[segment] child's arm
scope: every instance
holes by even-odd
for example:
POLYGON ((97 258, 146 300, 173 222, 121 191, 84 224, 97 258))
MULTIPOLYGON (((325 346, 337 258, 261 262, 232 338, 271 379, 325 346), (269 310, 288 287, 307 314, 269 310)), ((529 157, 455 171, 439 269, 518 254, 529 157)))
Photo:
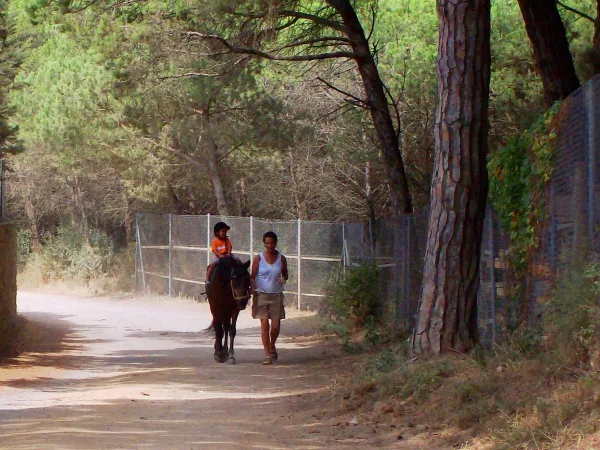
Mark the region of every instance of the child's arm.
POLYGON ((213 240, 211 247, 212 252, 218 259, 222 258, 222 255, 218 253, 218 248, 215 240, 213 240))
POLYGON ((232 245, 230 240, 228 238, 227 243, 227 251, 226 255, 227 257, 231 257, 232 255, 232 245))

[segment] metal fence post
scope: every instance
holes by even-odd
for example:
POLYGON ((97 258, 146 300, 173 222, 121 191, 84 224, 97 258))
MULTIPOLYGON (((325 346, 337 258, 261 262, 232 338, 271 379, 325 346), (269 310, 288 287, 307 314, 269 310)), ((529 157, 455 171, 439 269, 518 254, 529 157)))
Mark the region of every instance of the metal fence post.
POLYGON ((374 241, 373 224, 371 218, 369 218, 368 227, 370 245, 371 257, 372 260, 375 261, 375 250, 374 241))
POLYGON ((136 215, 136 241, 135 258, 134 287, 134 291, 138 293, 139 285, 139 278, 138 274, 139 268, 139 254, 138 256, 139 249, 139 245, 137 237, 137 213, 136 215))
MULTIPOLYGON (((207 266, 210 265, 211 261, 211 234, 210 232, 211 216, 209 212, 207 215, 207 266)), ((209 280, 205 280, 206 282, 209 280)))
POLYGON ((346 235, 345 224, 341 222, 342 234, 342 248, 341 257, 342 271, 345 275, 346 268, 347 263, 348 265, 347 256, 346 235))
POLYGON ((406 324, 409 330, 412 325, 412 314, 410 301, 411 299, 411 256, 412 248, 411 244, 412 234, 412 222, 415 217, 411 215, 407 217, 407 223, 406 244, 404 278, 405 276, 404 287, 405 292, 404 296, 406 307, 405 306, 406 314, 406 324))
POLYGON ((6 164, 4 160, 1 161, 0 180, 0 217, 6 217, 6 191, 5 182, 6 164))
POLYGON ((588 234, 588 245, 593 246, 595 215, 595 168, 596 164, 595 152, 596 130, 594 112, 594 98, 593 83, 588 82, 585 88, 586 92, 586 96, 588 131, 588 234))
POLYGON ((555 191, 555 186, 553 181, 551 179, 549 189, 550 222, 550 264, 552 269, 555 270, 557 269, 557 247, 556 243, 557 239, 557 221, 556 214, 555 191))
POLYGON ((6 217, 6 161, 2 160, 2 167, 0 171, 0 217, 6 217))
POLYGON ((250 261, 252 262, 254 258, 254 249, 253 245, 254 233, 254 220, 253 216, 250 216, 249 221, 250 219, 250 246, 249 244, 250 261))
POLYGON ((297 268, 297 307, 299 311, 301 308, 301 267, 302 263, 301 252, 301 220, 299 217, 297 220, 297 257, 298 261, 297 268))
POLYGON ((401 320, 401 299, 404 293, 402 291, 405 287, 403 279, 401 287, 400 278, 401 273, 400 268, 400 254, 399 250, 401 237, 400 234, 401 216, 395 215, 393 225, 394 226, 392 251, 393 263, 391 268, 392 272, 394 299, 394 320, 397 327, 401 320))
POLYGON ((168 291, 170 296, 174 295, 173 294, 172 280, 172 270, 173 254, 172 231, 172 214, 169 214, 169 229, 168 233, 169 233, 168 239, 169 239, 168 262, 168 291))
POLYGON ((141 241, 139 221, 139 215, 137 215, 136 218, 136 233, 137 245, 139 250, 140 266, 142 278, 143 290, 144 296, 146 293, 146 283, 144 267, 143 260, 143 254, 141 241))
POLYGON ((493 216, 491 208, 488 206, 488 225, 489 241, 488 239, 490 257, 489 261, 490 267, 490 287, 491 291, 490 293, 491 305, 492 339, 492 343, 495 343, 496 339, 496 325, 495 316, 496 296, 495 273, 495 259, 494 236, 494 231, 493 216))

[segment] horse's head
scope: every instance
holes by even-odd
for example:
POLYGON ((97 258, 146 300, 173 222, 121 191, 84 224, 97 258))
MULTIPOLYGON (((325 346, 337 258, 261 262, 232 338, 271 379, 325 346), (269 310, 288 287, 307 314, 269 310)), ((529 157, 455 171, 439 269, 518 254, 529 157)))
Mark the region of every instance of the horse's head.
POLYGON ((250 274, 248 270, 250 265, 250 261, 243 263, 236 261, 231 268, 231 287, 234 299, 236 300, 238 307, 241 310, 245 309, 251 296, 250 293, 250 274))

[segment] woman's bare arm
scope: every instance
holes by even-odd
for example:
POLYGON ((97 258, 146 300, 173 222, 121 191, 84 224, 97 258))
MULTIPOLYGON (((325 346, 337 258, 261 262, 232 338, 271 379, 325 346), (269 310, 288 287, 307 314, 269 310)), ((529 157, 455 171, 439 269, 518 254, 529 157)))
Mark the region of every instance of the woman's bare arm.
POLYGON ((252 264, 251 277, 251 292, 255 291, 256 285, 256 278, 258 274, 258 271, 260 263, 260 257, 258 254, 254 259, 252 264))
POLYGON ((281 260, 282 258, 282 276, 287 282, 288 278, 288 271, 287 262, 286 258, 282 255, 281 260))

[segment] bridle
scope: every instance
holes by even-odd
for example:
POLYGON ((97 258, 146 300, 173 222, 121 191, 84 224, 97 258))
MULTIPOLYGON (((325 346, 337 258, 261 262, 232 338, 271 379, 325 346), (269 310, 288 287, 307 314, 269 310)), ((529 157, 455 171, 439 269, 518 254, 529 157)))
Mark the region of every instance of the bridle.
POLYGON ((233 276, 231 276, 230 285, 232 293, 234 300, 238 301, 243 300, 247 300, 251 298, 251 294, 248 293, 248 294, 241 296, 237 296, 236 294, 236 290, 234 286, 234 281, 235 277, 233 276))

